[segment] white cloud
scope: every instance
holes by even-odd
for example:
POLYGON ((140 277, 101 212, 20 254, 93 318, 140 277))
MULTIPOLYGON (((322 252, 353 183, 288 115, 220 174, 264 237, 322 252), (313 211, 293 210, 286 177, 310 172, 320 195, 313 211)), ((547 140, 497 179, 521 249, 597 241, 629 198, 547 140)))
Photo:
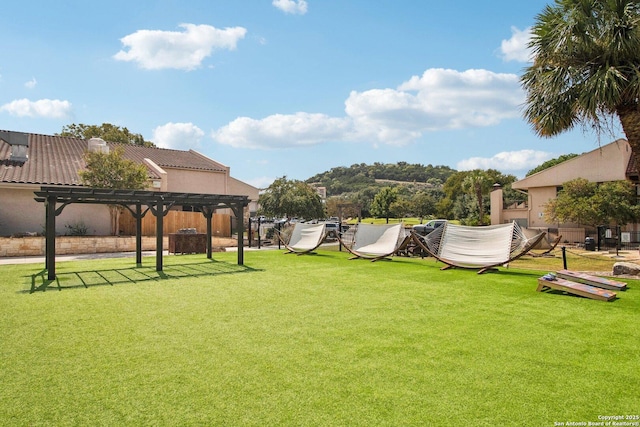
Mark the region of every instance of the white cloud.
POLYGON ((546 161, 553 158, 553 154, 546 152, 526 149, 524 150, 505 152, 501 152, 489 158, 474 157, 458 162, 456 168, 460 170, 489 169, 491 168, 502 171, 516 171, 534 168, 546 161))
POLYGON ((381 143, 402 145, 421 136, 424 132, 496 125, 502 120, 520 116, 518 106, 523 102, 524 98, 517 75, 511 74, 499 74, 484 70, 468 70, 463 72, 447 69, 429 69, 420 76, 414 76, 394 89, 375 89, 360 93, 352 92, 346 102, 346 112, 354 120, 356 128, 360 134, 369 138, 374 137, 381 143))
POLYGON ((26 88, 31 89, 35 88, 35 87, 37 84, 37 82, 35 78, 32 78, 32 79, 28 81, 24 84, 26 88))
POLYGON ((511 27, 512 35, 510 39, 506 40, 502 40, 500 48, 500 54, 504 61, 531 62, 532 58, 531 50, 528 47, 531 37, 531 26, 522 31, 515 27, 511 27))
POLYGON ((116 60, 136 62, 139 66, 145 69, 163 69, 168 68, 188 70, 192 70, 201 66, 203 60, 211 55, 214 50, 219 49, 235 50, 239 40, 243 39, 247 31, 244 27, 238 27, 219 29, 208 25, 180 24, 184 31, 139 30, 122 38, 122 43, 128 51, 122 50, 113 56, 116 60))
POLYGON ((506 119, 520 117, 519 107, 525 99, 517 74, 499 74, 484 70, 468 70, 463 72, 441 69, 429 69, 421 76, 414 76, 394 89, 374 89, 362 92, 352 91, 345 103, 346 117, 331 117, 326 115, 300 112, 292 115, 273 115, 260 120, 247 117, 238 118, 214 132, 213 136, 218 142, 236 147, 255 148, 279 148, 317 144, 329 141, 365 141, 373 144, 404 145, 418 139, 428 132, 452 129, 493 126, 506 119))
POLYGON ((307 2, 304 0, 273 0, 272 5, 286 13, 291 14, 298 14, 302 15, 306 14, 307 10, 307 2))
POLYGON ((350 130, 350 121, 343 118, 333 118, 323 114, 314 114, 299 112, 291 115, 276 114, 260 120, 253 119, 246 117, 239 117, 220 129, 213 132, 212 137, 218 142, 238 148, 283 148, 295 146, 306 146, 328 141, 338 141, 344 139, 350 130))
POLYGON ((198 147, 202 138, 205 135, 203 131, 192 123, 170 123, 156 127, 153 131, 153 141, 159 148, 167 148, 187 150, 198 147))
POLYGON ((27 99, 19 99, 0 106, 0 111, 9 113, 10 115, 20 117, 32 117, 53 118, 57 119, 61 118, 65 118, 70 115, 72 107, 71 103, 67 101, 44 99, 36 101, 31 101, 27 99))
POLYGON ((263 177, 254 178, 254 179, 245 180, 245 182, 259 189, 263 189, 268 187, 274 182, 276 178, 263 176, 263 177))

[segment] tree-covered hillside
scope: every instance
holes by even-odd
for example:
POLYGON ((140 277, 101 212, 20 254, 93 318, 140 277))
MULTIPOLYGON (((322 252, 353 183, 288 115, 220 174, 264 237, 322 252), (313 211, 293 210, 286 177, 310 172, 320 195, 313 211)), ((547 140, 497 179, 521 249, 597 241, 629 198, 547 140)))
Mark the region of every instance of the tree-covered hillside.
POLYGON ((456 171, 446 166, 438 166, 415 164, 410 164, 406 162, 400 162, 396 164, 376 163, 369 165, 363 163, 351 165, 350 167, 337 167, 323 173, 318 174, 306 180, 307 183, 326 187, 328 196, 332 196, 359 191, 372 186, 376 186, 376 180, 383 180, 416 183, 426 183, 437 187, 443 184, 456 171))

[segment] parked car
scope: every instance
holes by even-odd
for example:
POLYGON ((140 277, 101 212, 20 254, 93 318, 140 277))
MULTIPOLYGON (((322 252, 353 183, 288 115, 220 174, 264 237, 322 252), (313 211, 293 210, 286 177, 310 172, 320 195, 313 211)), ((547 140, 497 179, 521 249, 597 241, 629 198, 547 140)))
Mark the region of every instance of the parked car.
POLYGON ((327 238, 330 239, 335 239, 338 237, 339 227, 339 223, 335 222, 325 222, 325 229, 327 234, 327 238))
POLYGON ((430 220, 423 224, 418 224, 413 226, 413 230, 417 233, 421 235, 426 236, 437 228, 448 222, 444 219, 433 219, 435 220, 430 220))

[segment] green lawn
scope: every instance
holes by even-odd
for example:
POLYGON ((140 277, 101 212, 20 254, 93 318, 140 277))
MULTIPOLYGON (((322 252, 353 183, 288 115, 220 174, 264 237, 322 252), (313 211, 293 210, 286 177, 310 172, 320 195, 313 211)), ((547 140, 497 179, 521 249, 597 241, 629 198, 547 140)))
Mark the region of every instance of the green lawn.
POLYGON ((0 423, 4 426, 209 426, 216 425, 401 426, 407 425, 460 426, 553 426, 555 422, 599 422, 598 416, 639 414, 640 406, 640 282, 629 281, 630 289, 610 303, 559 294, 535 292, 540 272, 510 268, 483 275, 463 270, 440 271, 435 260, 398 258, 389 262, 349 261, 344 253, 324 250, 313 256, 285 256, 279 251, 247 251, 244 267, 235 265, 236 253, 216 253, 212 262, 201 255, 165 257, 164 274, 155 273, 155 258, 145 258, 143 268, 136 268, 134 259, 121 259, 57 263, 59 279, 42 292, 29 293, 42 284, 41 264, 0 266, 0 423))

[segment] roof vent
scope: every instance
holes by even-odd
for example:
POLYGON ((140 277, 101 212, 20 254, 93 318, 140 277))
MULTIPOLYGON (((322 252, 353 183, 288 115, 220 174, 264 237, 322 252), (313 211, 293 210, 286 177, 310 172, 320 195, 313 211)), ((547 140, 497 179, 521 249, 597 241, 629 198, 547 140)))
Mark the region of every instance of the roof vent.
POLYGON ((109 152, 109 148, 107 144, 103 139, 99 138, 92 138, 88 140, 88 150, 91 152, 98 152, 108 154, 109 152))
POLYGON ((27 161, 28 157, 27 152, 29 144, 29 139, 28 134, 19 132, 7 131, 0 131, 0 138, 8 143, 11 147, 11 154, 9 160, 14 162, 23 163, 27 161))

